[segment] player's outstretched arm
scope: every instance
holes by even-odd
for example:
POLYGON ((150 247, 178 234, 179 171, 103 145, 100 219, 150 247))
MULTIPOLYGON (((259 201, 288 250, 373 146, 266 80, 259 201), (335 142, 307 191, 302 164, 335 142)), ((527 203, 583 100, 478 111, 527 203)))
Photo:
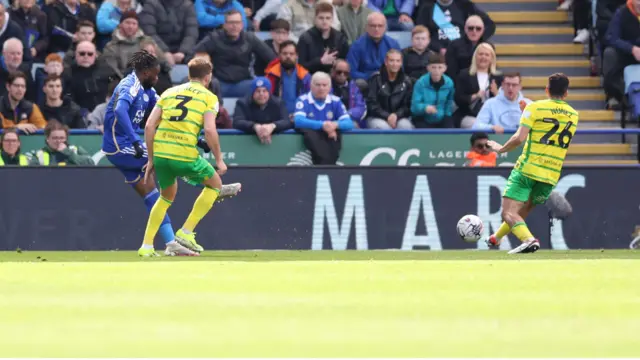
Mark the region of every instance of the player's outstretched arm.
POLYGON ((530 128, 526 126, 521 125, 516 132, 505 144, 501 146, 494 141, 491 141, 489 144, 493 150, 500 154, 500 153, 504 153, 509 152, 515 149, 521 145, 527 138, 530 132, 530 128))

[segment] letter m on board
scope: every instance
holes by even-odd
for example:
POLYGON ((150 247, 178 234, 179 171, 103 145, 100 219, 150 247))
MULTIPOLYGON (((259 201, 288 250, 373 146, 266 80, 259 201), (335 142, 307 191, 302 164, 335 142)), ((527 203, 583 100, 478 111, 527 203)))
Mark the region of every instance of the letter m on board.
POLYGON ((368 248, 362 176, 360 175, 351 175, 342 213, 341 221, 338 221, 330 180, 328 175, 319 175, 317 179, 312 234, 312 250, 322 250, 326 222, 329 234, 329 240, 331 244, 331 249, 336 250, 346 250, 348 245, 349 240, 353 223, 355 226, 355 243, 356 249, 361 250, 368 248))

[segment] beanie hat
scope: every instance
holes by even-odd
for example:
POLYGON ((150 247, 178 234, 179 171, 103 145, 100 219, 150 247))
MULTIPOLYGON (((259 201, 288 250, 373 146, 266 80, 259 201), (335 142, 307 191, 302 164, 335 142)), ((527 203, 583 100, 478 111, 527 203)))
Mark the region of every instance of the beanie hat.
POLYGON ((123 12, 121 17, 120 20, 120 24, 127 19, 132 18, 138 21, 139 21, 138 16, 135 10, 128 10, 124 12, 123 12))
POLYGON ((265 87, 269 93, 270 91, 271 93, 271 82, 265 77, 257 77, 253 80, 251 88, 252 90, 252 94, 260 87, 265 87))

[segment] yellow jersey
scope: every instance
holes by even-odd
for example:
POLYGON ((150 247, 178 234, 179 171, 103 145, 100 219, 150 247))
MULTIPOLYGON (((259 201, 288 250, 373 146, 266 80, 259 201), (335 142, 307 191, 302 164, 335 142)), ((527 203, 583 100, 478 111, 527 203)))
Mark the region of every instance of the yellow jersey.
POLYGON ((579 117, 577 111, 564 101, 548 99, 531 103, 524 109, 519 125, 529 128, 530 131, 522 152, 514 168, 526 176, 534 180, 550 184, 555 186, 560 176, 568 148, 577 128, 579 117))
POLYGON ((219 110, 218 97, 198 82, 189 82, 166 90, 156 104, 162 111, 161 119, 154 138, 153 152, 154 156, 187 162, 195 161, 200 156, 196 144, 200 133, 204 125, 204 114, 211 111, 215 118, 219 110))

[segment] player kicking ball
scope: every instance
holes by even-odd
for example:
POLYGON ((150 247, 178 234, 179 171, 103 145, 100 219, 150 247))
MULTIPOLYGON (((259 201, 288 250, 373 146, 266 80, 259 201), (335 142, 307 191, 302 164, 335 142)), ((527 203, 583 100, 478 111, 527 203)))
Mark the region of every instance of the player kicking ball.
MULTIPOLYGON (((195 227, 210 210, 220 194, 222 183, 220 176, 228 170, 223 160, 215 122, 219 107, 218 98, 205 87, 211 82, 213 65, 206 58, 194 58, 188 64, 189 78, 190 82, 169 89, 165 91, 150 114, 145 127, 145 139, 149 155, 144 179, 145 183, 149 182, 154 169, 162 194, 151 210, 144 237, 143 248, 153 246, 153 239, 160 228, 167 211, 177 195, 177 178, 181 178, 190 183, 204 184, 204 189, 196 200, 192 210, 181 229, 176 232, 175 238, 177 242, 198 254, 201 248, 195 241, 195 227), (202 158, 197 149, 198 135, 204 126, 206 142, 216 158, 217 173, 209 162, 202 158)), ((235 193, 240 191, 241 184, 233 184, 235 193)))
POLYGON ((500 240, 511 231, 523 243, 512 250, 508 254, 525 253, 532 253, 540 249, 539 240, 532 235, 524 220, 536 205, 544 204, 551 194, 559 179, 566 154, 578 124, 578 112, 564 101, 568 94, 569 80, 566 75, 557 73, 549 77, 546 92, 548 99, 533 102, 525 107, 521 118, 520 125, 515 134, 502 146, 493 140, 488 142, 489 146, 499 154, 512 151, 525 142, 523 150, 508 179, 502 202, 502 216, 503 222, 496 233, 491 235, 485 242, 491 247, 499 247, 500 240))

